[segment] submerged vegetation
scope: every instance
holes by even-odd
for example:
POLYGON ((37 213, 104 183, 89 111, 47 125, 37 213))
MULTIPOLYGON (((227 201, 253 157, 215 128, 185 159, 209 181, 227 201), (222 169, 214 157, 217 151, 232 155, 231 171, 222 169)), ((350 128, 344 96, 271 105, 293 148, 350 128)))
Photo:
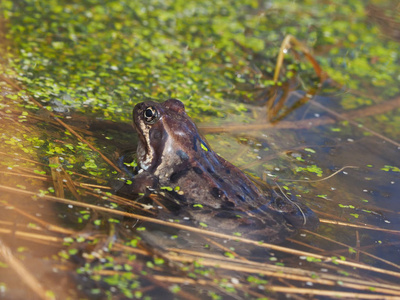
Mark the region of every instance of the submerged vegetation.
MULTIPOLYGON (((400 276, 397 257, 400 208, 392 196, 400 192, 395 184, 400 181, 398 158, 400 90, 399 37, 395 27, 400 24, 399 9, 389 1, 263 1, 249 0, 185 1, 117 1, 95 0, 74 1, 2 0, 0 4, 0 150, 2 157, 0 164, 0 268, 4 268, 10 278, 0 275, 0 296, 24 298, 33 290, 39 298, 154 298, 162 293, 183 298, 204 297, 212 299, 231 297, 265 299, 274 293, 308 294, 354 298, 366 296, 400 295, 400 289, 394 285, 400 276), (138 203, 114 195, 123 173, 116 163, 126 148, 133 148, 135 138, 130 130, 131 111, 134 104, 147 99, 164 100, 171 97, 182 99, 192 117, 198 122, 217 125, 203 129, 214 148, 258 179, 315 179, 314 184, 294 181, 281 186, 292 191, 318 212, 323 224, 317 233, 305 232, 281 246, 214 233, 207 230, 207 224, 200 224, 201 228, 186 227, 177 220, 164 222, 143 214, 138 203), (308 47, 329 79, 321 83, 310 62, 298 49, 287 49, 277 85, 273 77, 281 43, 287 35, 292 35, 308 47), (296 109, 274 125, 266 121, 265 102, 272 97, 281 98, 296 109), (338 170, 342 173, 328 181, 318 181, 338 170), (357 165, 360 169, 340 169, 346 165, 357 165), (26 289, 19 290, 21 280, 26 289)), ((162 195, 152 195, 151 201, 162 204, 162 195)))

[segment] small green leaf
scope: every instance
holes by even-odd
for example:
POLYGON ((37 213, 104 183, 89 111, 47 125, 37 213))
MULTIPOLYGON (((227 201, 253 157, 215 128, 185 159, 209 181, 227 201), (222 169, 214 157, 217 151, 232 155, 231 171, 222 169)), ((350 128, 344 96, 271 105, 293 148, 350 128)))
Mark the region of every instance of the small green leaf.
POLYGON ((164 262, 164 259, 160 258, 154 258, 154 262, 156 265, 160 265, 164 264, 165 260, 164 262))
POLYGON ((78 250, 76 249, 69 249, 68 252, 70 255, 74 255, 78 253, 78 250))
POLYGON ((81 236, 80 236, 76 238, 76 240, 79 244, 80 243, 85 241, 85 238, 81 236))
POLYGON ((173 191, 173 188, 172 187, 164 186, 165 187, 160 187, 160 189, 169 191, 173 191))
POLYGON ((177 285, 174 285, 170 286, 169 290, 173 293, 176 293, 180 291, 182 289, 177 285))
POLYGON ((33 170, 33 173, 43 175, 47 174, 46 173, 46 171, 33 170))
POLYGON ((314 149, 310 148, 305 148, 304 150, 311 153, 316 153, 316 151, 314 149))
POLYGON ((20 253, 27 251, 29 249, 26 247, 21 247, 23 246, 17 248, 17 252, 20 253))
POLYGON ((205 144, 204 145, 201 141, 201 148, 205 151, 209 151, 205 144))
POLYGON ((64 240, 65 243, 72 243, 74 241, 73 238, 69 237, 65 237, 64 240))

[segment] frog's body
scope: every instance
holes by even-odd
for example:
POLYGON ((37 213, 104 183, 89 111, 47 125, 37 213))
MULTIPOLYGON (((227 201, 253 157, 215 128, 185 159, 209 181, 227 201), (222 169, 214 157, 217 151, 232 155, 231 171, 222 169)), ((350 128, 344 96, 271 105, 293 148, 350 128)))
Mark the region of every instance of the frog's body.
POLYGON ((189 218, 196 222, 206 223, 210 229, 227 233, 242 232, 247 235, 262 237, 270 241, 279 241, 300 227, 312 228, 318 224, 318 219, 312 211, 306 206, 288 199, 271 189, 262 192, 244 173, 215 153, 198 131, 196 126, 186 113, 183 105, 179 100, 169 99, 163 103, 145 102, 137 104, 133 111, 133 124, 139 136, 139 141, 137 153, 139 165, 143 171, 135 178, 132 192, 143 192, 146 187, 157 189, 163 186, 170 187, 177 191, 176 198, 181 208, 189 218))

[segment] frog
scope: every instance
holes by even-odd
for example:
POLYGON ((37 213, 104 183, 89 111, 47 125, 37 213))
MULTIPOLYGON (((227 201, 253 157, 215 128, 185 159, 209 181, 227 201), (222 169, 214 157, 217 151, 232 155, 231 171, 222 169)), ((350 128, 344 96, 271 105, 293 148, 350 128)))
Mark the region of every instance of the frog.
POLYGON ((262 187, 248 177, 245 173, 213 151, 204 136, 200 134, 196 125, 186 112, 184 104, 179 99, 169 99, 164 102, 147 101, 136 104, 133 110, 133 126, 138 136, 138 142, 136 154, 139 171, 134 177, 130 186, 124 188, 123 194, 139 194, 160 193, 172 205, 166 210, 160 209, 160 218, 170 219, 171 215, 189 221, 196 226, 201 226, 213 231, 253 238, 261 239, 268 242, 277 243, 294 234, 301 228, 314 229, 318 226, 319 220, 315 213, 305 205, 284 193, 278 186, 274 188, 266 183, 262 187))

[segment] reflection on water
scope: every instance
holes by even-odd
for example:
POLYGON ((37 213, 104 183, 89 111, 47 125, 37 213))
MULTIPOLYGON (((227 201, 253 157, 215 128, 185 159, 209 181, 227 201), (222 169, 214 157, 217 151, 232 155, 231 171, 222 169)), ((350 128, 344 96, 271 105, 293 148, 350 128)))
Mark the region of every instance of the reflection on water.
MULTIPOLYGON (((256 180, 263 180, 289 190, 318 214, 322 222, 315 231, 303 230, 293 237, 278 245, 252 240, 245 236, 230 236, 203 226, 195 227, 177 214, 161 220, 152 207, 163 207, 167 197, 159 192, 127 200, 114 192, 121 186, 121 177, 131 181, 130 174, 118 172, 117 162, 122 153, 131 153, 137 142, 128 122, 105 121, 90 110, 90 100, 85 104, 88 108, 85 114, 70 111, 64 116, 61 101, 48 102, 57 108, 49 114, 49 106, 34 110, 36 97, 20 90, 15 82, 2 77, 0 111, 0 192, 0 298, 11 299, 40 298, 160 298, 230 298, 234 299, 295 296, 299 293, 331 298, 338 296, 354 298, 362 294, 400 296, 399 277, 400 185, 398 113, 398 96, 391 92, 386 101, 374 103, 364 108, 356 105, 375 90, 357 91, 339 87, 334 81, 327 81, 312 100, 298 107, 281 121, 271 125, 266 118, 267 113, 264 105, 240 104, 241 114, 234 109, 240 105, 232 100, 220 105, 221 115, 204 113, 205 122, 201 128, 214 150, 244 170, 256 180)), ((285 95, 289 107, 308 92, 300 78, 278 90, 278 95, 285 95)), ((260 97, 270 94, 266 88, 253 92, 260 97)), ((196 112, 195 102, 188 107, 196 112)), ((200 121, 204 115, 192 116, 200 121)))

